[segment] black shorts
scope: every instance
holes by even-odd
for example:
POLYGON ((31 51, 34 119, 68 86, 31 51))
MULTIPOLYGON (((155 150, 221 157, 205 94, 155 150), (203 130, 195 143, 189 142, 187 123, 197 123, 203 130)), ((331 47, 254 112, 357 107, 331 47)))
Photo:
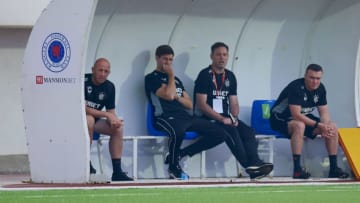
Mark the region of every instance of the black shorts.
MULTIPOLYGON (((275 112, 274 114, 272 113, 270 117, 270 124, 272 129, 278 131, 286 136, 290 139, 290 136, 288 132, 288 122, 292 120, 293 119, 285 119, 278 117, 278 116, 275 112)), ((310 126, 306 126, 305 129, 304 136, 313 139, 318 135, 312 133, 315 129, 314 127, 310 126)), ((317 117, 311 114, 307 114, 306 116, 311 119, 315 121, 319 121, 321 120, 317 117)))

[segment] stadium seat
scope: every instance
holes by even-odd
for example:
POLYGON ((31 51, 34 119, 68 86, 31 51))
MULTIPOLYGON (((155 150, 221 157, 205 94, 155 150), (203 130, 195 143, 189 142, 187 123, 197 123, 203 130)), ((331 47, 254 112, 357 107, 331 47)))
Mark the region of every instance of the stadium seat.
POLYGON ((270 120, 270 111, 275 102, 275 100, 254 100, 252 105, 251 118, 251 127, 255 130, 256 134, 265 135, 271 135, 276 137, 277 138, 285 138, 285 136, 280 133, 271 129, 269 118, 270 120))
MULTIPOLYGON (((264 141, 267 142, 267 148, 262 149, 258 148, 260 154, 261 151, 268 154, 268 159, 270 163, 273 163, 274 159, 274 144, 273 142, 275 138, 284 138, 284 136, 280 133, 271 129, 269 120, 270 118, 270 111, 275 102, 275 100, 254 100, 252 104, 251 119, 251 127, 255 130, 256 134, 256 138, 260 141, 264 141)), ((270 175, 274 174, 272 172, 270 175)))
MULTIPOLYGON (((147 123, 147 130, 149 135, 156 136, 168 136, 165 132, 155 129, 155 127, 153 125, 153 108, 151 104, 152 103, 148 103, 147 108, 147 117, 146 121, 147 123)), ((187 133, 186 131, 185 138, 183 139, 189 140, 196 139, 198 136, 196 132, 188 131, 187 133)))

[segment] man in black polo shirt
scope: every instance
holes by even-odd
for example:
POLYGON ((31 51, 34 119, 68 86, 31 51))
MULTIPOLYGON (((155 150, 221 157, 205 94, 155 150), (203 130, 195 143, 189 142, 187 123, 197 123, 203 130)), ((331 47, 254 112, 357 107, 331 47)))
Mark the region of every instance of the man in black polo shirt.
POLYGON ((346 178, 350 175, 342 171, 337 164, 338 138, 338 131, 336 125, 330 119, 330 115, 328 109, 325 86, 321 82, 323 71, 322 67, 316 64, 310 64, 307 68, 304 77, 295 80, 288 84, 280 94, 271 110, 270 123, 273 129, 287 135, 290 140, 291 138, 291 145, 294 165, 293 178, 298 179, 308 179, 311 175, 300 166, 300 157, 302 149, 304 136, 314 139, 317 135, 321 135, 325 140, 326 148, 329 154, 330 166, 329 178, 346 178), (313 115, 312 112, 316 109, 319 111, 320 118, 313 115))
POLYGON ((168 171, 171 179, 180 179, 182 175, 186 175, 179 164, 180 159, 186 156, 192 156, 202 151, 213 147, 223 142, 224 138, 224 133, 221 128, 204 119, 196 118, 188 113, 193 110, 193 104, 180 79, 175 76, 173 70, 172 65, 174 54, 173 49, 168 45, 161 45, 156 50, 156 61, 157 65, 155 70, 145 76, 145 88, 148 99, 153 107, 154 127, 169 134, 169 154, 166 159, 166 163, 169 163, 168 171), (199 134, 200 138, 194 143, 181 150, 180 148, 186 131, 193 131, 199 134))
POLYGON ((196 100, 195 105, 197 108, 197 114, 215 123, 227 132, 225 142, 239 163, 245 168, 251 179, 259 179, 269 174, 273 168, 273 164, 264 162, 259 158, 257 148, 257 142, 254 130, 238 119, 239 109, 239 105, 237 95, 237 83, 236 78, 232 71, 225 68, 228 60, 228 46, 222 42, 217 42, 211 46, 211 56, 212 64, 200 71, 195 82, 195 90, 194 92, 196 100))
MULTIPOLYGON (((110 64, 108 60, 104 58, 98 58, 92 68, 92 74, 85 74, 85 83, 84 87, 85 92, 86 112, 87 124, 91 144, 94 131, 98 133, 108 135, 110 136, 109 149, 112 161, 113 170, 112 181, 132 181, 133 179, 127 176, 121 169, 121 160, 123 144, 123 120, 116 115, 115 108, 115 86, 107 78, 110 73, 110 64), (106 111, 101 110, 105 107, 106 111)), ((96 171, 90 163, 90 173, 96 173, 96 171)))

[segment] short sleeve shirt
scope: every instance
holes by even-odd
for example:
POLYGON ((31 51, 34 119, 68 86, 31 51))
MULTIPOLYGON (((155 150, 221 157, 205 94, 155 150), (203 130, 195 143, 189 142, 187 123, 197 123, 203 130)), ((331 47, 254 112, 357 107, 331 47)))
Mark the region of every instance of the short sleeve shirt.
POLYGON ((229 96, 233 95, 237 95, 237 81, 235 76, 232 71, 225 69, 225 72, 221 74, 217 74, 212 70, 210 66, 200 71, 196 80, 195 85, 194 94, 198 93, 207 95, 207 104, 213 108, 214 108, 214 102, 217 101, 221 102, 222 110, 223 113, 220 113, 224 116, 229 116, 229 96))
MULTIPOLYGON (((156 95, 156 91, 164 84, 168 84, 168 75, 159 71, 155 70, 152 72, 145 76, 145 88, 146 94, 149 100, 154 108, 154 116, 177 117, 189 117, 190 115, 185 109, 180 102, 176 100, 170 101, 161 98, 156 95)), ((176 92, 178 96, 182 96, 185 89, 182 83, 179 78, 175 77, 176 92)))
POLYGON ((304 78, 300 78, 295 80, 288 84, 280 94, 272 109, 272 113, 276 113, 279 118, 290 119, 291 115, 289 105, 297 105, 301 106, 301 113, 305 115, 313 112, 316 107, 325 105, 327 104, 326 91, 325 86, 321 83, 319 87, 316 90, 310 91, 305 88, 305 82, 304 78))
POLYGON ((85 74, 85 83, 84 88, 85 94, 86 106, 92 108, 99 110, 101 110, 105 107, 107 110, 116 108, 115 107, 115 87, 113 83, 108 80, 107 80, 103 83, 99 85, 97 85, 93 84, 92 79, 92 74, 85 74))

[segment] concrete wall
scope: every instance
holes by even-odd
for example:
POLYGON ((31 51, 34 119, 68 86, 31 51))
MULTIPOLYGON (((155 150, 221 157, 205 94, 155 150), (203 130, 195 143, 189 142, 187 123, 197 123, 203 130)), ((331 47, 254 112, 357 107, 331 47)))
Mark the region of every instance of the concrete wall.
POLYGON ((21 69, 25 47, 31 31, 30 29, 0 29, 0 77, 1 103, 0 114, 2 117, 0 126, 0 136, 2 141, 0 143, 0 155, 21 154, 27 153, 25 136, 24 133, 24 125, 22 111, 20 92, 20 87, 21 69))
POLYGON ((0 0, 0 60, 0 87, 2 94, 0 113, 2 116, 0 127, 0 136, 2 141, 0 144, 0 155, 26 154, 27 152, 21 103, 20 90, 20 85, 21 71, 24 54, 24 52, 31 29, 42 11, 51 0, 14 0, 10 1, 4 0, 0 0))
POLYGON ((40 14, 50 1, 51 0, 10 0, 12 1, 6 0, 0 0, 0 27, 16 27, 14 28, 22 27, 26 27, 31 28, 35 23, 40 14))

